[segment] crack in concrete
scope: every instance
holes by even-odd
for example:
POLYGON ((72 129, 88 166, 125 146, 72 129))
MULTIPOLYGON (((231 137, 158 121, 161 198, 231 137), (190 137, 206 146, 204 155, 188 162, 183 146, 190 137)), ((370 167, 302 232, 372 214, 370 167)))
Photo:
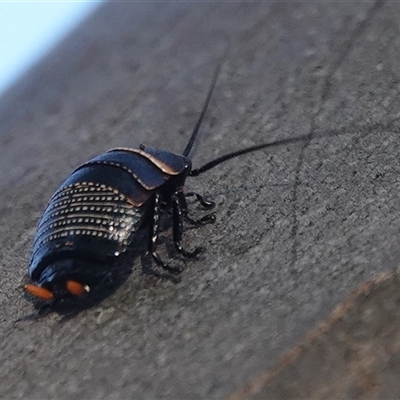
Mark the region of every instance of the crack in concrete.
POLYGON ((292 273, 296 273, 295 264, 297 260, 297 255, 299 244, 297 237, 297 235, 299 228, 299 223, 297 213, 298 193, 301 182, 300 173, 304 163, 305 153, 315 136, 316 124, 316 120, 323 110, 327 99, 331 91, 332 79, 335 74, 346 59, 354 47, 357 39, 358 38, 363 35, 372 19, 382 7, 386 0, 376 0, 371 8, 367 12, 365 17, 356 27, 352 32, 349 39, 344 45, 342 50, 336 60, 329 69, 321 92, 320 105, 318 109, 311 117, 309 137, 304 143, 301 149, 295 171, 295 179, 292 192, 292 216, 293 220, 292 229, 290 237, 293 241, 291 253, 292 255, 292 273))

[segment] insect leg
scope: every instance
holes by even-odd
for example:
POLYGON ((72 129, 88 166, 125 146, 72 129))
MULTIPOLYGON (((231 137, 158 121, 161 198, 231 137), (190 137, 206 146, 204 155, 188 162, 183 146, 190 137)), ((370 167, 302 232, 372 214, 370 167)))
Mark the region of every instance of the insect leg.
POLYGON ((199 202, 203 207, 207 209, 211 209, 215 207, 215 202, 206 200, 200 194, 193 192, 186 192, 185 195, 185 197, 191 197, 195 196, 199 202))
POLYGON ((160 208, 160 196, 157 192, 155 195, 153 210, 152 214, 150 217, 152 221, 151 226, 149 238, 148 251, 151 255, 154 260, 157 264, 168 272, 176 274, 182 272, 181 268, 171 266, 162 261, 156 250, 157 245, 159 225, 161 213, 160 208))
POLYGON ((200 202, 203 207, 208 208, 213 208, 216 204, 213 202, 207 201, 200 195, 196 193, 192 192, 184 193, 180 192, 175 195, 179 198, 178 199, 180 211, 182 214, 185 220, 192 224, 197 226, 215 222, 215 214, 209 214, 199 219, 195 219, 191 218, 188 214, 188 208, 186 200, 186 197, 196 196, 197 200, 200 202))
MULTIPOLYGON (((181 244, 183 228, 183 220, 184 216, 187 220, 189 218, 187 215, 187 206, 185 197, 182 192, 178 192, 172 196, 173 206, 173 238, 174 244, 177 250, 181 254, 186 257, 193 257, 197 256, 200 252, 204 250, 202 247, 197 247, 194 251, 190 252, 184 250, 181 244)), ((189 219, 190 220, 199 225, 199 221, 189 219)))

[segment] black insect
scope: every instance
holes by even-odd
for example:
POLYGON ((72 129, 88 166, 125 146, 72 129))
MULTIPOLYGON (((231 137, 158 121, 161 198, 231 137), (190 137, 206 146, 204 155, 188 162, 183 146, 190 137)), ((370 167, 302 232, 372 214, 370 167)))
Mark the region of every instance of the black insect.
POLYGON ((204 208, 212 208, 214 203, 204 200, 202 196, 196 193, 184 193, 185 178, 197 176, 232 158, 268 147, 282 145, 307 139, 307 135, 258 145, 234 152, 218 158, 196 169, 192 169, 192 164, 189 157, 207 109, 221 68, 221 63, 215 73, 201 113, 188 143, 182 154, 175 154, 165 151, 142 146, 138 149, 122 148, 113 149, 79 166, 64 182, 51 198, 39 222, 34 242, 29 268, 29 273, 32 283, 26 285, 25 290, 30 294, 44 300, 62 299, 83 294, 89 292, 99 275, 110 269, 119 256, 125 252, 137 237, 139 230, 145 229, 149 232, 148 253, 159 266, 172 273, 180 272, 177 268, 170 266, 161 259, 157 252, 157 245, 160 217, 164 214, 172 214, 173 240, 176 250, 185 257, 195 257, 203 248, 197 248, 192 251, 185 250, 181 244, 184 220, 196 226, 214 221, 214 215, 210 214, 197 221, 188 215, 186 196, 194 196, 204 208))

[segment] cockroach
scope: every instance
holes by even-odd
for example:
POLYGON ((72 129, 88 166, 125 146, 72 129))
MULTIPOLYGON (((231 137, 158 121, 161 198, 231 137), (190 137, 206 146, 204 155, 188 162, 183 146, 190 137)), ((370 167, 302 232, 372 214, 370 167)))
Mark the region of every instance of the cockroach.
POLYGON ((160 217, 166 215, 172 218, 172 228, 173 242, 177 252, 186 257, 196 257, 203 249, 199 247, 191 251, 185 250, 181 244, 184 220, 193 225, 200 225, 213 222, 215 218, 211 213, 200 219, 194 219, 189 215, 186 197, 193 196, 205 209, 211 209, 215 203, 205 200, 200 194, 184 191, 186 177, 196 177, 228 160, 269 147, 279 146, 308 139, 309 134, 253 146, 221 156, 193 170, 190 156, 204 118, 221 69, 222 61, 216 69, 201 112, 190 138, 181 155, 141 145, 138 149, 128 148, 116 148, 96 157, 76 168, 51 197, 39 221, 34 241, 28 272, 31 282, 25 286, 25 291, 39 299, 53 301, 82 295, 89 292, 99 275, 110 270, 118 258, 137 240, 139 232, 148 231, 147 255, 159 266, 170 273, 179 273, 181 269, 171 266, 162 260, 157 251, 160 217))

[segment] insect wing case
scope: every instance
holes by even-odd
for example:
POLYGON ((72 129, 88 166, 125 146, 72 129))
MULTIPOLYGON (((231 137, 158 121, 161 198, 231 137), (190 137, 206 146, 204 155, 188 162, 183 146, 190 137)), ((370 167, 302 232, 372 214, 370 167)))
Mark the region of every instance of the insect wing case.
POLYGON ((142 225, 154 191, 168 181, 172 175, 178 175, 190 167, 190 163, 185 157, 154 149, 143 147, 139 150, 133 149, 115 149, 101 155, 78 167, 65 181, 51 198, 39 222, 34 242, 29 270, 32 280, 39 280, 42 271, 53 261, 68 258, 105 261, 126 250, 132 239, 134 234, 142 225))

